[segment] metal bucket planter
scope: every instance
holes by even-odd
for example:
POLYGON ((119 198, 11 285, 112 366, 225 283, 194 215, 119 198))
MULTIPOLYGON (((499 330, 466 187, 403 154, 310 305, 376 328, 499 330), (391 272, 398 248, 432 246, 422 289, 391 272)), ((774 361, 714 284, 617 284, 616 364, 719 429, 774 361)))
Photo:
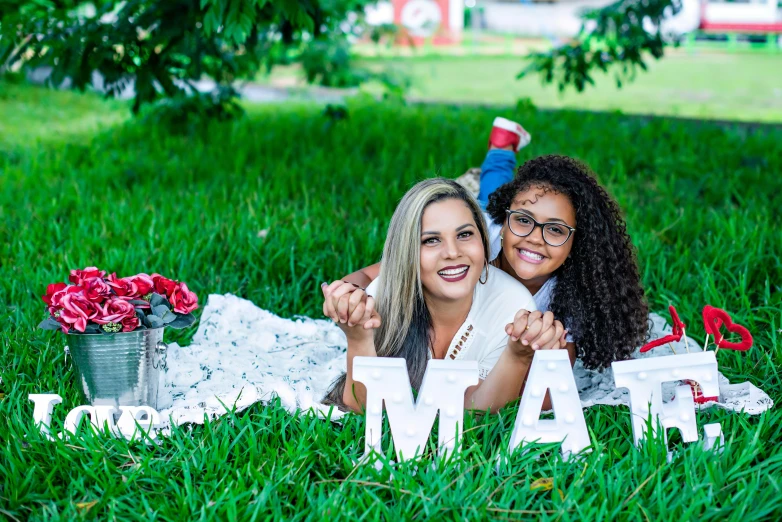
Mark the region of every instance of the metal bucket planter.
POLYGON ((159 373, 166 370, 166 357, 167 345, 162 342, 164 327, 154 329, 140 330, 131 332, 108 334, 69 334, 68 347, 80 383, 79 389, 87 403, 91 405, 139 406, 147 405, 157 410, 159 373))

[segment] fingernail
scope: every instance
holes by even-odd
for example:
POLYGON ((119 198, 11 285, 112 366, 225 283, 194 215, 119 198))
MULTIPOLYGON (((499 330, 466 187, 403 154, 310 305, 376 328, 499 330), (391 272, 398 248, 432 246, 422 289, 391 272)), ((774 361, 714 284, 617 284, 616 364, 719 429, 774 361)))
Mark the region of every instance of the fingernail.
POLYGON ((530 343, 525 339, 526 340, 522 340, 522 344, 526 346, 527 345, 530 343))
POLYGON ((348 326, 351 327, 355 326, 351 323, 349 322, 348 322, 348 326))
POLYGON ((539 345, 537 344, 533 344, 532 348, 533 350, 537 350, 539 347, 539 345))
POLYGON ((321 285, 321 287, 324 287, 329 285, 325 282, 322 282, 321 285))
POLYGON ((518 341, 518 338, 514 336, 511 336, 511 340, 515 342, 518 341))

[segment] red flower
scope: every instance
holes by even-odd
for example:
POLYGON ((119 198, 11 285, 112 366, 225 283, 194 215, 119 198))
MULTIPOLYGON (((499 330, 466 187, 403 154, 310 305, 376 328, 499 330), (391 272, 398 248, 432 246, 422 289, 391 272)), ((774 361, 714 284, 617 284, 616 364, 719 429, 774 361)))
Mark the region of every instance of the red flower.
POLYGON ((106 272, 95 267, 87 267, 82 270, 71 270, 69 278, 69 281, 77 285, 81 285, 84 282, 94 278, 102 278, 106 276, 106 272))
POLYGON ((77 331, 84 332, 88 321, 95 319, 98 314, 99 309, 97 305, 86 298, 82 292, 76 293, 66 293, 60 301, 62 308, 60 312, 61 325, 64 322, 76 329, 77 331))
POLYGON ((61 326, 62 332, 67 334, 69 330, 69 325, 61 316, 62 308, 55 307, 53 306, 49 306, 48 309, 52 318, 58 322, 61 326))
POLYGON ((169 297, 169 299, 173 307, 174 312, 182 314, 186 314, 198 308, 198 299, 195 293, 190 291, 185 283, 178 283, 169 297))
POLYGON ((112 273, 107 279, 107 283, 118 297, 127 300, 134 299, 139 297, 138 287, 134 282, 127 278, 117 278, 116 273, 112 273))
POLYGON ((154 273, 151 277, 154 283, 154 288, 155 292, 161 295, 166 296, 169 300, 177 285, 177 282, 164 277, 158 274, 154 273))
POLYGON ((144 273, 141 273, 131 277, 126 278, 136 285, 139 297, 142 297, 148 294, 154 290, 154 282, 151 276, 144 273))
POLYGON ((101 278, 94 278, 87 281, 84 287, 84 293, 88 300, 97 303, 101 303, 106 299, 111 296, 111 287, 101 278))
POLYGON ((61 289, 53 294, 50 299, 50 306, 58 309, 62 308, 62 300, 65 295, 79 293, 83 292, 83 288, 79 286, 75 285, 70 285, 61 289))
POLYGON ((64 283, 55 283, 47 285, 46 295, 41 296, 42 300, 48 305, 52 305, 52 297, 54 294, 67 287, 68 285, 64 283))
POLYGON ((99 312, 93 320, 96 323, 101 325, 109 323, 121 323, 126 319, 137 316, 133 305, 119 297, 114 297, 109 300, 99 307, 99 312))
POLYGON ((121 323, 123 327, 122 330, 124 332, 129 332, 135 330, 139 325, 139 319, 135 314, 131 317, 127 317, 122 319, 121 323))

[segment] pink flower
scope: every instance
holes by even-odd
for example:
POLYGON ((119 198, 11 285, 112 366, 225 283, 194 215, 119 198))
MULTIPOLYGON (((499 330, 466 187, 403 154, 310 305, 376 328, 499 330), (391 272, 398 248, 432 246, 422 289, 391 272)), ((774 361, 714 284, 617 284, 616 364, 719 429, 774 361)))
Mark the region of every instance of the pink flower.
POLYGON ((154 273, 151 277, 154 283, 154 288, 155 292, 161 295, 166 296, 169 300, 177 285, 177 282, 164 277, 158 274, 154 273))
POLYGON ((131 317, 127 317, 122 319, 121 323, 123 327, 122 330, 124 332, 129 332, 135 330, 139 325, 139 321, 138 316, 134 315, 131 317))
POLYGON ((69 281, 77 285, 81 285, 84 282, 94 278, 102 278, 106 276, 106 272, 95 267, 87 267, 82 270, 71 270, 70 274, 69 281))
POLYGON ((101 325, 109 323, 123 323, 124 320, 132 317, 136 317, 135 309, 133 305, 119 297, 113 297, 100 306, 96 317, 92 320, 96 323, 101 325))
POLYGON ((137 286, 138 296, 142 297, 148 294, 154 290, 154 282, 151 276, 144 273, 141 273, 134 276, 125 279, 128 279, 137 286))
POLYGON ((52 318, 58 322, 61 326, 62 331, 67 334, 69 330, 69 324, 62 319, 61 314, 62 309, 53 306, 49 306, 48 309, 52 318))
POLYGON ((169 299, 173 307, 174 312, 182 314, 186 314, 198 308, 198 299, 195 293, 190 291, 185 283, 178 283, 169 297, 169 299))
POLYGON ((69 294, 82 293, 84 288, 76 285, 69 285, 56 292, 51 296, 50 301, 50 305, 58 309, 62 308, 62 304, 61 302, 63 297, 69 294))
POLYGON ((128 300, 139 297, 138 287, 134 282, 127 278, 117 278, 116 273, 112 273, 107 279, 107 283, 115 293, 117 297, 128 300))
POLYGON ((95 303, 100 303, 112 295, 110 286, 101 278, 94 278, 87 281, 84 287, 84 293, 87 299, 95 303))
POLYGON ((99 309, 97 305, 86 298, 82 291, 81 292, 67 293, 61 298, 60 303, 62 307, 58 321, 62 318, 61 325, 63 322, 84 333, 88 321, 95 319, 98 313, 99 309))
POLYGON ((47 285, 46 295, 40 297, 47 305, 51 305, 52 303, 51 299, 54 294, 66 288, 68 285, 64 283, 56 283, 47 285))

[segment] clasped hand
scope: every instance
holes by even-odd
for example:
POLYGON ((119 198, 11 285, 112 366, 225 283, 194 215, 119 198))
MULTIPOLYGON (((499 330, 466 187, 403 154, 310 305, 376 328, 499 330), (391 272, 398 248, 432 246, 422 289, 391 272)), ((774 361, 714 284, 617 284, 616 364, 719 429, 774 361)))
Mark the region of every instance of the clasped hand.
POLYGON ((365 290, 353 284, 338 279, 327 286, 324 282, 321 287, 324 295, 323 313, 337 324, 349 338, 357 338, 372 334, 371 330, 379 327, 381 323, 381 318, 374 308, 375 304, 374 298, 368 295, 365 290))
POLYGON ((536 350, 564 349, 567 344, 566 336, 568 332, 560 321, 554 319, 552 312, 529 311, 522 308, 515 316, 513 322, 506 325, 505 331, 509 336, 508 347, 518 356, 532 356, 536 350))

